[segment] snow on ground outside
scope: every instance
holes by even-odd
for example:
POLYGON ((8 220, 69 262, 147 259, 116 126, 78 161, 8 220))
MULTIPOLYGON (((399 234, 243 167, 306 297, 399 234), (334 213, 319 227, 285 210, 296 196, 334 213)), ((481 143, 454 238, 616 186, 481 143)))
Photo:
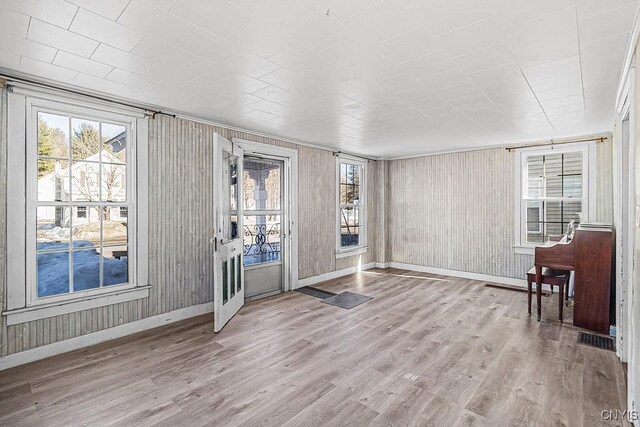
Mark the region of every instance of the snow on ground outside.
MULTIPOLYGON (((104 286, 128 283, 128 263, 125 257, 120 259, 102 257, 90 241, 74 241, 74 248, 88 248, 73 252, 73 279, 75 291, 97 288, 100 286, 100 260, 103 259, 104 279, 104 286)), ((38 253, 38 296, 41 297, 67 293, 69 289, 69 252, 55 252, 51 253, 38 253)), ((65 249, 69 245, 55 242, 38 243, 38 250, 48 250, 65 249)))

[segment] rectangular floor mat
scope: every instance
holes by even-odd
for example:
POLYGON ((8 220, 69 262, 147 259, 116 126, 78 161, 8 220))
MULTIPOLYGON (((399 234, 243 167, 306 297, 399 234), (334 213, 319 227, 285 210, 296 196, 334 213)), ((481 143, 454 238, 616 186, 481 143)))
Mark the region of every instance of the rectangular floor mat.
POLYGON ((337 294, 327 291, 321 289, 308 286, 306 286, 295 290, 298 292, 311 296, 318 298, 323 299, 329 298, 334 296, 337 294))
POLYGON ((344 292, 325 299, 321 302, 347 309, 350 309, 368 301, 372 299, 373 297, 366 296, 346 291, 344 292))

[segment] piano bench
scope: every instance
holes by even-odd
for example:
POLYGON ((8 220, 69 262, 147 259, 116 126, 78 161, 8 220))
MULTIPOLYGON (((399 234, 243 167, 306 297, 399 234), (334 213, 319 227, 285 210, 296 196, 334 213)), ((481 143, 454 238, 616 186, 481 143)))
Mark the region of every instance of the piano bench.
MULTIPOLYGON (((568 289, 570 272, 562 270, 555 270, 547 268, 542 268, 542 284, 550 285, 552 294, 553 292, 553 286, 558 286, 559 290, 559 320, 563 322, 563 314, 564 300, 568 300, 568 289)), ((536 279, 536 270, 533 266, 527 273, 527 286, 528 304, 528 314, 531 315, 532 293, 532 283, 534 283, 536 279)), ((536 284, 536 292, 541 292, 543 287, 539 284, 536 284)), ((538 321, 540 320, 540 316, 538 315, 538 321)))

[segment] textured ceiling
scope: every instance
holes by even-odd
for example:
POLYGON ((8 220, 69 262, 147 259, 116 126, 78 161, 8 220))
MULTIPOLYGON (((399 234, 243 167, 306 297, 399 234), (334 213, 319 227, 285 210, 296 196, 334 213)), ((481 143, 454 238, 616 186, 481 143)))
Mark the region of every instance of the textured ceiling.
POLYGON ((611 130, 615 93, 637 7, 637 0, 141 0, 0 0, 0 68, 24 75, 35 76, 251 130, 358 153, 384 157, 395 157, 594 133, 611 130))

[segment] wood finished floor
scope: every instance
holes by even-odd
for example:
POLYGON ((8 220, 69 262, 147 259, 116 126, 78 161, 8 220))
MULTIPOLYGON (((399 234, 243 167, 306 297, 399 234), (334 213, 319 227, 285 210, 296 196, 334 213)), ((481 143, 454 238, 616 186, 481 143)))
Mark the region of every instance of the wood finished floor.
MULTIPOLYGON (((318 285, 333 292, 348 290, 375 297, 370 301, 349 311, 331 306, 295 291, 247 304, 219 335, 212 333, 212 316, 204 316, 0 372, 0 425, 207 425, 231 426, 396 425, 604 425, 599 413, 605 409, 620 409, 626 398, 625 372, 614 353, 576 344, 577 328, 557 322, 557 295, 543 299, 543 322, 526 315, 526 293, 483 286, 482 282, 391 269, 371 270, 318 285)), ((570 324, 571 311, 564 314, 570 324)))

